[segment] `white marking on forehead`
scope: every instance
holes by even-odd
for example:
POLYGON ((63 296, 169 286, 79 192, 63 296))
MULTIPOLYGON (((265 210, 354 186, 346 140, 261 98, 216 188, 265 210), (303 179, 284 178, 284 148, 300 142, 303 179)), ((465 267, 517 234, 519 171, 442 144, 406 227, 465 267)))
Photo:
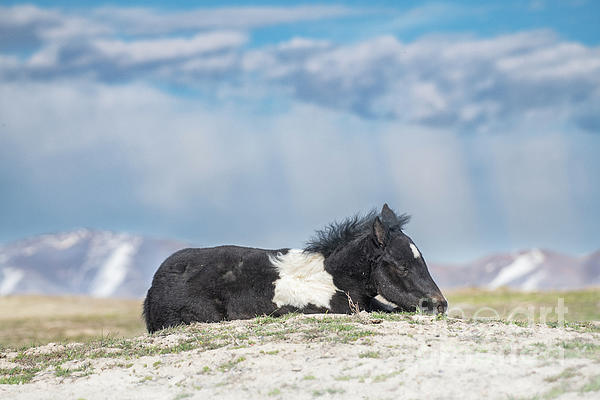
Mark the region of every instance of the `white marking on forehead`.
POLYGON ((324 256, 319 253, 311 253, 296 249, 291 249, 285 254, 279 254, 275 257, 269 255, 269 260, 279 273, 279 279, 274 282, 275 286, 273 301, 279 308, 286 305, 302 308, 310 304, 320 307, 330 308, 330 300, 338 290, 334 283, 331 275, 324 269, 324 256))
POLYGON ((383 296, 378 294, 375 298, 377 300, 381 303, 386 307, 388 311, 391 311, 398 307, 398 305, 388 300, 384 297, 383 296))
POLYGON ((416 246, 412 243, 410 243, 410 247, 413 253, 415 259, 416 259, 422 256, 421 255, 419 251, 416 246))

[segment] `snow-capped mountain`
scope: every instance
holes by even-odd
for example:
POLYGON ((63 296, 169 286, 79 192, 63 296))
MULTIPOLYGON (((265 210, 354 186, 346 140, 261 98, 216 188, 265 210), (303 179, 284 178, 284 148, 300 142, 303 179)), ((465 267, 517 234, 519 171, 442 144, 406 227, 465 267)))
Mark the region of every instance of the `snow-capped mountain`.
MULTIPOLYGON (((43 235, 0 246, 0 295, 33 293, 38 294, 76 294, 100 297, 126 297, 143 298, 149 287, 154 273, 162 261, 175 251, 189 245, 177 241, 153 239, 129 234, 80 229, 72 232, 43 235)), ((600 250, 585 257, 572 257, 546 250, 535 249, 514 253, 495 254, 463 265, 449 265, 429 263, 431 274, 442 289, 471 286, 493 288, 505 286, 523 290, 580 288, 590 286, 600 286, 600 250)))
POLYGON ((439 264, 429 265, 432 275, 441 288, 465 287, 483 287, 492 289, 504 286, 522 290, 555 289, 571 289, 596 286, 600 286, 600 250, 584 257, 573 257, 547 250, 533 249, 532 250, 491 255, 464 265, 445 265, 439 264))
POLYGON ((80 229, 72 232, 44 235, 0 246, 0 295, 23 293, 54 294, 79 294, 100 297, 143 297, 149 287, 153 274, 163 260, 173 252, 187 246, 175 241, 151 239, 128 234, 80 229))

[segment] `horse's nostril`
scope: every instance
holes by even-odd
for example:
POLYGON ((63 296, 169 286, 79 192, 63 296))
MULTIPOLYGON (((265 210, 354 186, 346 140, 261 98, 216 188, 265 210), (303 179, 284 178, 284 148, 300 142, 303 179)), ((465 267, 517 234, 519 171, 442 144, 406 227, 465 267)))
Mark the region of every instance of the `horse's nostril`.
POLYGON ((443 314, 447 310, 448 306, 448 304, 446 300, 442 300, 437 302, 436 303, 436 308, 438 313, 443 314))
POLYGON ((423 309, 429 309, 430 307, 430 302, 426 300, 422 300, 420 306, 423 309))

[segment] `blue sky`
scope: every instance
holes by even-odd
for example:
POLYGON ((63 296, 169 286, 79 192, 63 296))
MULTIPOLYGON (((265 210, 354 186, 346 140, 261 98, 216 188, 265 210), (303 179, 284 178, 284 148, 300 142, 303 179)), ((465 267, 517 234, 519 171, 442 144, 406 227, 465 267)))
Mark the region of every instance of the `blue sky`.
POLYGON ((598 249, 600 241, 600 61, 599 2, 538 0, 493 2, 186 2, 2 2, 0 14, 0 243, 41 233, 88 227, 181 239, 198 246, 232 243, 262 247, 300 247, 314 229, 334 220, 387 203, 414 218, 406 229, 430 261, 463 261, 492 252, 541 247, 581 255, 598 249))

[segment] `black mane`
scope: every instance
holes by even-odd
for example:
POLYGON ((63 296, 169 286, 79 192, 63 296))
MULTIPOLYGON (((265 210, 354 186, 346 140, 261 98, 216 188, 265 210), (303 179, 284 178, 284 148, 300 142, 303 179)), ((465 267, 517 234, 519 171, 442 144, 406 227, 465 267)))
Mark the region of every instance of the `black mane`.
MULTIPOLYGON (((315 235, 307 242, 304 250, 308 252, 317 252, 323 254, 324 258, 330 256, 336 248, 353 240, 361 236, 369 234, 376 217, 382 217, 374 210, 372 210, 364 215, 357 214, 340 222, 335 221, 324 228, 320 230, 315 231, 315 235)), ((410 218, 409 214, 402 214, 397 217, 396 223, 387 227, 393 231, 401 231, 405 225, 409 222, 410 218)))

